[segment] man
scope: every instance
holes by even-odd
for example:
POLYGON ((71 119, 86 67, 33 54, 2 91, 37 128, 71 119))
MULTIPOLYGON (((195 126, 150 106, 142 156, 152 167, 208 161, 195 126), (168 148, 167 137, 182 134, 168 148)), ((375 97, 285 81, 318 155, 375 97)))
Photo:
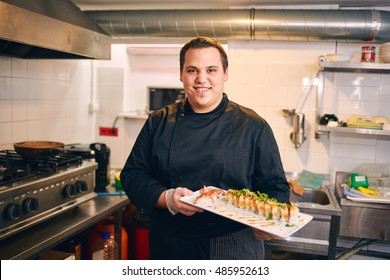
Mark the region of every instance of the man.
POLYGON ((272 131, 267 122, 251 110, 229 100, 224 91, 224 84, 228 79, 228 59, 225 51, 219 42, 207 37, 198 37, 185 44, 180 53, 180 78, 186 93, 186 101, 172 104, 151 114, 142 129, 121 173, 122 184, 131 202, 151 220, 149 235, 150 255, 152 259, 262 259, 264 255, 264 247, 262 239, 271 239, 271 236, 243 225, 180 201, 181 197, 191 194, 204 186, 214 186, 225 189, 233 188, 238 189, 249 188, 253 191, 264 192, 282 202, 289 203, 289 188, 272 131))

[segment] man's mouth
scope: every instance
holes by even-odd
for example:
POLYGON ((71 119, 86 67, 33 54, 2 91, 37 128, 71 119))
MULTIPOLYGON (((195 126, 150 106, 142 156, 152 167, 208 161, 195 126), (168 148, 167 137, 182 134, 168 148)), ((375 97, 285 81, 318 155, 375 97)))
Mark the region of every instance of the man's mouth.
POLYGON ((204 93, 211 89, 210 87, 195 87, 196 91, 202 93, 204 93))

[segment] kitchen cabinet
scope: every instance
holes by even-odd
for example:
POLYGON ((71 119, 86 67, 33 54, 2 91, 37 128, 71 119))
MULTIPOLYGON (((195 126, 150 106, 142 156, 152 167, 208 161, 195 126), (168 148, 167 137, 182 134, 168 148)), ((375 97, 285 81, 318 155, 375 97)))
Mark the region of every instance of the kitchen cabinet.
POLYGON ((31 259, 43 252, 52 248, 66 240, 84 231, 108 216, 115 215, 115 234, 116 240, 121 240, 122 211, 131 204, 127 196, 98 196, 87 201, 70 211, 64 213, 27 229, 0 241, 0 259, 31 259))
POLYGON ((333 132, 344 133, 363 134, 368 135, 377 135, 390 136, 390 130, 380 130, 360 128, 342 127, 333 127, 323 126, 319 125, 320 118, 323 114, 322 109, 323 100, 324 96, 324 72, 343 73, 354 73, 377 74, 390 74, 390 64, 380 63, 360 63, 328 62, 321 55, 320 60, 320 69, 318 77, 319 81, 318 85, 317 100, 317 108, 316 123, 315 138, 319 138, 320 134, 325 132, 329 133, 333 132))

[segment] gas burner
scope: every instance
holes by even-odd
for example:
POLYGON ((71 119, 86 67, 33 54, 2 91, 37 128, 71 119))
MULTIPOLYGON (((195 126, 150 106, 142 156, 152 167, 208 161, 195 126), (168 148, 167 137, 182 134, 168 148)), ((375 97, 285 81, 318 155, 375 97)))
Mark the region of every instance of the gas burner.
POLYGON ((19 181, 40 176, 47 176, 58 172, 69 167, 81 165, 83 161, 80 156, 72 155, 65 153, 46 158, 25 159, 13 150, 4 150, 0 152, 0 186, 2 186, 19 181))
POLYGON ((74 155, 69 155, 65 153, 48 158, 31 160, 24 159, 14 151, 0 151, 0 240, 14 234, 43 221, 65 212, 96 196, 94 191, 95 183, 95 172, 98 166, 96 162, 87 161, 83 161, 81 157, 74 155))

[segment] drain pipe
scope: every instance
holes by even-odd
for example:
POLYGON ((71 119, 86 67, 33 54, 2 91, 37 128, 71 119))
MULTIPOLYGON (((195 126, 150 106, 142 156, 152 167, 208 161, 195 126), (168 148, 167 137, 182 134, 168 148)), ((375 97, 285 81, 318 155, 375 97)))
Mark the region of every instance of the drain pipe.
POLYGON ((190 38, 198 36, 208 36, 220 39, 251 40, 320 41, 362 42, 367 41, 380 43, 390 41, 390 12, 377 10, 272 10, 264 9, 260 10, 252 8, 247 9, 205 10, 133 10, 85 11, 84 13, 94 20, 103 30, 115 38, 190 38))

